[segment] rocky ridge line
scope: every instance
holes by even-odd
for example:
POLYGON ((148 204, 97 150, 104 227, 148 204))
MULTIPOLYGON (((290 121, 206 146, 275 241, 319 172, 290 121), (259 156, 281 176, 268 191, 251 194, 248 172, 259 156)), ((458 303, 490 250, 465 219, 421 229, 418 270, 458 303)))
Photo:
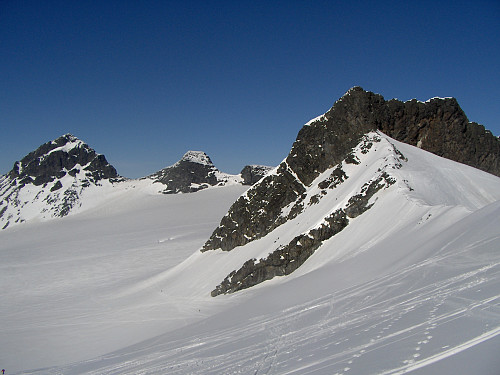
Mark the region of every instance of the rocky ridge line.
MULTIPOLYGON (((349 225, 350 220, 360 216, 375 204, 374 196, 381 190, 392 186, 396 181, 390 174, 390 169, 399 169, 407 159, 392 144, 394 159, 386 160, 384 165, 379 168, 377 174, 363 185, 358 193, 354 193, 349 196, 344 206, 336 209, 324 218, 320 224, 309 230, 294 237, 288 244, 281 246, 274 250, 265 258, 259 259, 250 259, 244 263, 240 269, 232 271, 210 294, 214 297, 218 295, 231 293, 254 286, 264 281, 280 276, 288 275, 297 269, 321 246, 323 242, 331 238, 349 225)), ((356 155, 368 153, 373 144, 381 141, 380 136, 366 135, 357 147, 350 152, 342 162, 332 168, 332 172, 325 178, 320 181, 316 181, 308 189, 312 190, 316 186, 320 189, 320 193, 315 195, 304 194, 301 207, 306 210, 308 206, 319 203, 323 197, 346 181, 349 177, 344 171, 343 166, 350 164, 360 165, 359 159, 356 155)), ((365 168, 361 164, 358 168, 365 168)))
POLYGON ((469 121, 454 98, 432 99, 425 103, 414 100, 403 102, 396 100, 385 101, 381 95, 365 91, 359 87, 354 87, 335 103, 329 111, 306 124, 299 132, 289 155, 278 167, 275 172, 262 179, 234 203, 200 251, 220 249, 228 251, 264 236, 288 220, 293 219, 302 209, 302 198, 305 190, 319 174, 336 165, 346 158, 361 140, 363 136, 371 131, 378 130, 397 140, 411 144, 441 156, 479 168, 496 175, 500 175, 500 140, 480 125, 469 121), (289 216, 284 218, 281 215, 283 208, 292 205, 289 216))

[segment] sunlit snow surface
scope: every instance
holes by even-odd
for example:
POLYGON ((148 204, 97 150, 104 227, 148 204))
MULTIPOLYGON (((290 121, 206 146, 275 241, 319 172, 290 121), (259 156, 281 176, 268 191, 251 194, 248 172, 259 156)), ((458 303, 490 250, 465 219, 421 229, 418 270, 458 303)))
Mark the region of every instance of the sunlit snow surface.
POLYGON ((190 194, 164 196, 150 193, 139 187, 115 194, 110 202, 66 218, 42 223, 22 225, 0 232, 0 276, 1 288, 0 319, 0 366, 13 374, 397 374, 413 371, 417 374, 497 374, 500 367, 500 179, 383 137, 366 155, 359 154, 360 165, 346 167, 349 179, 305 212, 263 238, 228 252, 197 252, 232 203, 246 188, 231 185, 190 194), (393 156, 391 142, 408 158, 401 168, 391 171, 398 182, 376 194, 374 205, 326 243, 291 276, 277 278, 238 293, 210 298, 210 291, 231 271, 253 257, 261 257, 316 223, 339 204, 347 192, 361 187, 378 167, 393 156))

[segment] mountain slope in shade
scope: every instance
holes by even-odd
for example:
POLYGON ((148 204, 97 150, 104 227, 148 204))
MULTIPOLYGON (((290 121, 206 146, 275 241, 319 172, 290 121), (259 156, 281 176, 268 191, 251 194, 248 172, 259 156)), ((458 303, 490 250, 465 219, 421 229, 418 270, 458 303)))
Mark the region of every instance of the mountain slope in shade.
POLYGON ((10 225, 34 219, 43 219, 66 216, 69 212, 82 206, 81 196, 104 186, 109 186, 124 179, 119 177, 114 167, 109 164, 104 155, 98 154, 84 142, 69 133, 41 146, 16 163, 11 171, 0 179, 0 225, 4 229, 10 225))

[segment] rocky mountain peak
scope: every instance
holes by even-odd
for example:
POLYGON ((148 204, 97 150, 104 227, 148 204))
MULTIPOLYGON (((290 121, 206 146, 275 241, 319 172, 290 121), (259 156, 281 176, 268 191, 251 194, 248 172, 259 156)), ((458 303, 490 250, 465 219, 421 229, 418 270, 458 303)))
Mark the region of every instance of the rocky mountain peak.
MULTIPOLYGON (((235 202, 207 242, 201 251, 220 249, 228 251, 266 235, 285 222, 294 218, 303 208, 305 193, 307 189, 316 178, 325 171, 342 163, 357 163, 352 151, 361 143, 365 135, 374 131, 379 131, 395 139, 421 148, 443 157, 475 167, 500 176, 500 141, 480 125, 469 121, 454 98, 440 99, 436 98, 425 102, 414 100, 403 102, 395 99, 386 101, 381 95, 366 91, 359 87, 353 87, 333 105, 329 111, 307 123, 299 132, 288 156, 273 173, 268 175, 247 191, 246 195, 235 202), (288 215, 282 215, 285 209, 288 215)), ((332 177, 332 181, 343 180, 343 174, 340 170, 332 177)))
POLYGON ((85 171, 88 178, 95 182, 102 179, 117 178, 118 176, 115 168, 108 163, 104 155, 97 153, 85 143, 74 136, 70 134, 66 134, 56 139, 46 143, 27 155, 19 161, 15 163, 13 169, 7 174, 11 178, 18 178, 22 184, 32 183, 37 186, 42 185, 63 177, 67 174, 74 176, 81 170, 85 171))
POLYGON ((306 124, 300 131, 287 161, 303 183, 309 184, 319 171, 338 163, 346 152, 354 146, 363 134, 373 130, 379 130, 397 140, 416 146, 440 156, 463 163, 496 175, 500 176, 500 141, 481 125, 469 121, 455 98, 433 98, 425 102, 414 100, 404 102, 394 99, 387 101, 382 96, 356 86, 352 88, 334 104, 329 111, 306 124))
POLYGON ((242 185, 253 185, 261 179, 273 169, 273 167, 260 165, 247 165, 241 170, 240 174, 243 180, 242 185))
POLYGON ((102 185, 103 181, 110 183, 121 180, 113 166, 108 163, 104 155, 97 153, 84 142, 71 134, 66 134, 42 145, 15 163, 11 171, 0 179, 0 222, 4 228, 14 223, 18 223, 34 217, 44 218, 65 216, 74 208, 80 205, 80 196, 88 187, 102 185), (37 209, 28 209, 24 212, 29 206, 37 209))
POLYGON ((164 184, 165 188, 161 191, 165 194, 186 193, 195 192, 212 186, 223 185, 230 180, 237 179, 237 176, 233 176, 220 172, 215 166, 208 155, 201 151, 187 151, 178 162, 155 173, 147 177, 151 179, 156 183, 164 184))
POLYGON ((205 152, 201 151, 187 151, 179 161, 178 163, 186 162, 202 164, 203 165, 213 166, 213 163, 210 158, 205 152))
POLYGON ((434 98, 424 102, 413 100, 402 102, 395 99, 386 101, 381 95, 366 91, 359 87, 353 87, 324 114, 310 121, 300 130, 288 156, 275 170, 253 186, 235 202, 200 251, 218 250, 231 251, 269 235, 277 237, 282 226, 295 219, 300 224, 299 216, 307 220, 306 210, 330 196, 336 196, 333 207, 327 205, 325 218, 315 218, 315 225, 299 233, 288 242, 269 250, 269 254, 261 259, 252 258, 230 273, 212 292, 212 296, 233 292, 250 287, 276 276, 288 275, 302 265, 321 245, 344 229, 357 217, 362 215, 374 205, 382 191, 397 183, 402 187, 411 190, 404 180, 398 180, 392 171, 401 168, 408 159, 391 143, 393 139, 416 146, 440 156, 472 166, 500 176, 500 141, 480 125, 470 122, 454 98, 434 98), (366 183, 353 189, 341 189, 355 172, 363 175, 366 183), (368 157, 377 165, 368 164, 366 156, 382 150, 387 153, 381 158, 368 157), (338 199, 337 189, 347 195, 338 199))
POLYGON ((187 151, 178 162, 155 173, 147 177, 157 183, 161 184, 165 186, 161 192, 165 194, 188 193, 194 192, 215 186, 223 186, 229 184, 234 184, 253 185, 263 177, 272 167, 257 165, 248 165, 243 168, 239 175, 233 175, 222 172, 215 166, 209 156, 204 151, 187 151))

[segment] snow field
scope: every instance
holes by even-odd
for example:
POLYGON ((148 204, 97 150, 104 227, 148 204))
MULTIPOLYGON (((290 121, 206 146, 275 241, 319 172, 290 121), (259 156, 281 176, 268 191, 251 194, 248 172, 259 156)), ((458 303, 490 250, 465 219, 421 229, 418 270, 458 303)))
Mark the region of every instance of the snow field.
POLYGON ((246 188, 237 186, 209 189, 192 194, 169 196, 156 195, 139 188, 125 190, 104 204, 61 220, 19 226, 0 232, 0 279, 2 286, 0 352, 2 365, 19 374, 394 374, 438 368, 440 374, 464 374, 474 361, 481 374, 494 374, 500 364, 492 349, 500 343, 500 179, 397 142, 380 134, 381 142, 375 143, 367 154, 355 152, 360 164, 342 166, 349 178, 322 198, 318 204, 307 205, 311 196, 321 192, 316 185, 332 171, 327 171, 308 187, 305 212, 258 240, 230 251, 198 251, 229 207, 246 188), (247 259, 264 257, 297 235, 318 225, 324 217, 342 206, 383 168, 397 181, 372 197, 373 207, 355 219, 342 231, 327 241, 297 270, 287 277, 276 278, 238 293, 210 298, 210 291, 231 271, 239 268, 247 259), (400 169, 394 167, 399 161, 393 145, 407 158, 400 169))
POLYGON ((0 340, 0 364, 10 371, 64 363, 95 356, 161 333, 165 327, 178 328, 187 322, 202 318, 196 307, 173 300, 151 280, 182 261, 200 248, 229 206, 246 188, 241 186, 230 186, 221 194, 214 189, 194 195, 152 195, 136 189, 124 190, 113 199, 95 209, 61 219, 18 226, 3 231, 0 235, 0 282, 2 289, 0 340), (139 294, 133 290, 143 290, 147 285, 147 292, 139 294))
MULTIPOLYGON (((461 231, 472 239, 472 245, 459 238, 448 245, 442 246, 444 238, 450 238, 450 233, 442 233, 433 245, 441 251, 429 259, 425 257, 409 266, 373 278, 368 276, 369 281, 349 279, 345 277, 366 254, 361 254, 340 264, 331 263, 321 269, 276 285, 251 292, 248 299, 234 304, 228 309, 199 322, 120 351, 94 359, 39 373, 134 374, 256 374, 400 374, 447 359, 448 364, 441 373, 460 374, 463 363, 456 354, 482 343, 498 342, 500 309, 498 305, 500 258, 496 256, 492 265, 490 255, 496 248, 497 229, 489 220, 500 212, 500 204, 496 203, 459 222, 453 231, 461 231), (487 241, 474 241, 481 237, 487 241)), ((476 366, 488 374, 494 374, 498 364, 496 357, 490 356, 476 366)), ((373 252, 382 251, 386 246, 375 246, 373 252)), ((230 301, 234 296, 222 296, 230 301)), ((391 263, 386 256, 385 263, 391 263)))

